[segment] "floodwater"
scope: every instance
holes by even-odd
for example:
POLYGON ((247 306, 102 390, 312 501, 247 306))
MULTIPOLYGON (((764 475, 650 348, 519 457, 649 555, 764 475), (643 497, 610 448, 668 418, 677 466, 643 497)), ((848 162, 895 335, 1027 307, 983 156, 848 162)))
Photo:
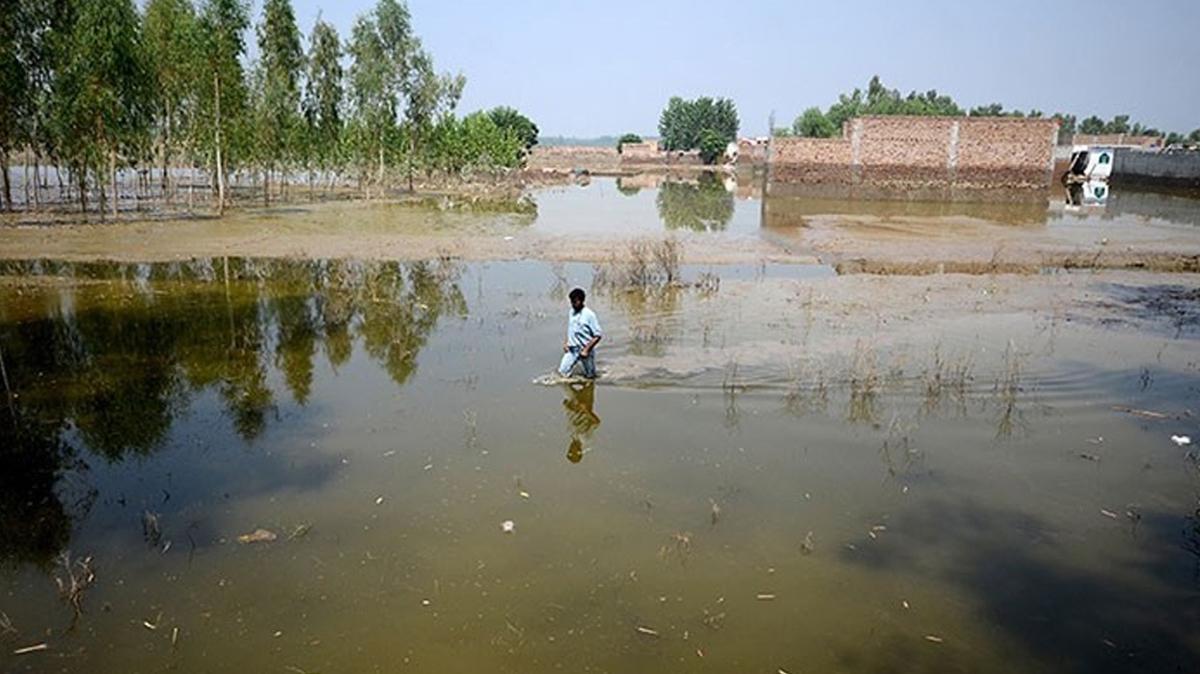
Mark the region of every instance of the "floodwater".
POLYGON ((733 239, 748 237, 787 238, 811 219, 832 218, 866 219, 895 226, 918 225, 961 233, 993 229, 992 233, 1043 233, 1069 241, 1090 242, 1101 236, 1117 240, 1136 236, 1138 243, 1192 234, 1200 223, 1200 195, 1193 193, 1163 193, 1115 187, 1102 203, 1072 204, 1063 188, 992 195, 989 201, 961 201, 897 199, 891 193, 862 186, 820 185, 796 185, 764 199, 761 176, 701 173, 689 177, 654 174, 592 179, 588 184, 545 188, 534 193, 531 202, 537 210, 528 227, 538 233, 571 235, 643 235, 703 233, 733 239))
MULTIPOLYGON (((937 279, 838 277, 822 266, 684 267, 685 287, 593 288, 594 268, 578 264, 315 261, 219 258, 152 264, 11 261, 0 264, 0 351, 7 394, 0 421, 0 672, 394 672, 706 671, 719 672, 1150 672, 1194 670, 1200 649, 1200 454, 1172 435, 1199 440, 1200 320, 1193 276, 1061 274, 1000 283, 985 276, 934 288, 937 279), (595 386, 534 385, 558 363, 568 289, 584 285, 606 331, 595 386), (65 555, 82 590, 64 600, 65 555)), ((654 210, 662 193, 602 195, 654 210)), ((555 196, 542 194, 535 228, 553 219, 555 196)))

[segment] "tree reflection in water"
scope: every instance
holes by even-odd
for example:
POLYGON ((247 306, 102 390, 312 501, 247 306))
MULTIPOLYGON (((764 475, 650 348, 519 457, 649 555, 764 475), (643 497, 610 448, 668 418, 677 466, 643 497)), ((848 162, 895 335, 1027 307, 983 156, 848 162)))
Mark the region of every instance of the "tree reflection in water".
POLYGON ((87 515, 96 494, 87 482, 88 460, 121 461, 130 456, 148 456, 162 447, 174 421, 204 391, 215 391, 235 432, 251 442, 267 428, 278 394, 270 385, 269 368, 275 367, 293 399, 303 406, 312 394, 315 358, 320 349, 334 369, 347 362, 357 340, 400 386, 416 372, 418 355, 442 315, 466 317, 467 304, 458 284, 460 268, 446 260, 418 263, 220 259, 149 265, 112 263, 12 262, 0 264, 0 273, 21 289, 0 295, 0 346, 12 395, 2 421, 6 440, 0 447, 0 563, 32 563, 44 566, 67 544, 73 523, 87 515))
POLYGON ((684 229, 701 232, 706 231, 724 231, 734 215, 734 195, 726 189, 720 177, 711 171, 700 174, 696 182, 690 182, 667 180, 660 185, 657 196, 657 204, 659 215, 668 229, 684 229))

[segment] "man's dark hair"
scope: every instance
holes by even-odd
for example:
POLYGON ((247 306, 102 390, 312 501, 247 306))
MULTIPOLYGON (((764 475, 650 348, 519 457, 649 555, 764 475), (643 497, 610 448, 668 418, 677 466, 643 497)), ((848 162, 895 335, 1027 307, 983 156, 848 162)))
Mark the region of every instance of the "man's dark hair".
POLYGON ((578 287, 571 290, 569 294, 569 299, 573 301, 577 300, 580 301, 584 301, 586 297, 585 291, 581 288, 578 287))

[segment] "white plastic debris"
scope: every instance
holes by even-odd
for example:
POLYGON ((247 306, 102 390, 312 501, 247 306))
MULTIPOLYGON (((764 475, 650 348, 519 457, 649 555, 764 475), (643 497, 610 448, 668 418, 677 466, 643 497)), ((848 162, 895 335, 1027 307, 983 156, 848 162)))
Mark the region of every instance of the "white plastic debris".
POLYGON ((1185 435, 1172 435, 1171 439, 1176 445, 1181 447, 1191 445, 1192 442, 1190 437, 1185 435))
POLYGON ((515 523, 511 520, 506 520, 501 523, 501 528, 504 533, 513 533, 515 529, 515 523))

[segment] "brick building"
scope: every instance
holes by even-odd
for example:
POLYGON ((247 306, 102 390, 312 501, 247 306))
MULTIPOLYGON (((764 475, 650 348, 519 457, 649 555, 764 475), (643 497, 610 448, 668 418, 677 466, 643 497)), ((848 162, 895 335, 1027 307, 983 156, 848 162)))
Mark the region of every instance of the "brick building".
POLYGON ((770 183, 823 182, 862 183, 899 187, 945 186, 959 188, 1045 188, 1051 181, 1058 123, 1051 119, 960 117, 870 116, 851 119, 844 124, 842 138, 773 138, 768 158, 770 183))

